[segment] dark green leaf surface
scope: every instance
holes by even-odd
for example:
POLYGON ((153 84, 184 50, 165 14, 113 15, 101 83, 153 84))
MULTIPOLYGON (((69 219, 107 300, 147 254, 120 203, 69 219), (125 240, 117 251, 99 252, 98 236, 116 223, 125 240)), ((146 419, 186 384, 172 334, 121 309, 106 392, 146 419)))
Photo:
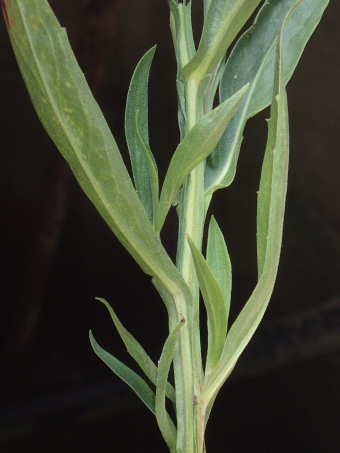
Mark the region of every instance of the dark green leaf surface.
MULTIPOLYGON (((205 180, 206 192, 212 192, 219 188, 226 187, 232 182, 236 171, 236 164, 242 139, 242 135, 247 119, 268 106, 271 102, 273 86, 273 80, 272 76, 275 62, 275 51, 277 38, 284 18, 296 0, 271 0, 263 5, 252 27, 244 33, 235 46, 227 62, 220 86, 220 97, 221 101, 228 98, 246 84, 250 84, 245 100, 236 114, 229 124, 219 144, 207 160, 205 180)), ((303 0, 298 6, 287 22, 283 36, 284 78, 285 84, 289 80, 299 60, 305 46, 318 23, 329 0, 303 0)))
POLYGON ((208 231, 207 250, 206 260, 208 265, 219 284, 222 290, 226 304, 227 316, 229 315, 232 283, 232 271, 230 259, 226 244, 222 233, 214 217, 212 217, 210 222, 208 231))
POLYGON ((197 80, 202 81, 207 73, 211 72, 225 54, 228 48, 235 38, 261 0, 212 0, 209 7, 205 20, 201 40, 196 55, 192 59, 183 69, 183 78, 193 77, 197 80))
POLYGON ((203 256, 189 236, 188 240, 192 255, 199 284, 200 289, 202 294, 208 317, 208 347, 206 367, 206 375, 210 373, 217 364, 221 356, 225 341, 227 329, 227 320, 228 316, 226 302, 221 288, 218 282, 203 256))
POLYGON ((94 338, 90 330, 90 341, 94 351, 103 362, 119 377, 130 386, 148 408, 155 414, 155 394, 149 387, 143 379, 133 371, 113 356, 106 351, 100 347, 94 338))
POLYGON ((70 165, 80 185, 115 234, 129 252, 147 274, 157 277, 171 294, 190 299, 189 291, 180 274, 166 253, 158 236, 155 232, 135 191, 116 144, 99 108, 92 95, 71 50, 65 30, 61 28, 46 0, 7 1, 2 3, 11 41, 19 66, 37 113, 46 130, 70 165))
POLYGON ((193 169, 212 152, 222 135, 228 123, 235 113, 240 105, 249 86, 245 86, 238 91, 235 95, 206 115, 188 132, 182 141, 178 146, 172 158, 166 175, 161 194, 158 211, 158 219, 156 231, 160 231, 163 225, 165 218, 178 191, 184 180, 193 169))
POLYGON ((183 320, 177 324, 168 337, 164 345, 158 365, 158 372, 156 392, 155 407, 156 418, 161 432, 171 452, 172 451, 176 451, 176 429, 167 412, 165 406, 165 392, 170 368, 173 358, 175 349, 178 339, 178 331, 183 325, 185 321, 183 320))
POLYGON ((125 117, 125 134, 130 156, 134 182, 137 193, 144 207, 151 222, 153 221, 158 202, 158 173, 156 164, 149 145, 148 122, 148 85, 150 69, 155 51, 155 46, 142 57, 135 70, 131 80, 127 98, 125 117))
MULTIPOLYGON (((158 371, 156 366, 147 354, 143 348, 131 334, 127 331, 119 320, 117 316, 112 308, 105 299, 99 298, 95 298, 104 304, 108 310, 120 336, 122 339, 129 353, 134 359, 138 364, 150 381, 155 385, 157 384, 157 375, 158 371)), ((173 387, 167 382, 166 389, 166 396, 170 399, 175 403, 175 391, 173 387)))

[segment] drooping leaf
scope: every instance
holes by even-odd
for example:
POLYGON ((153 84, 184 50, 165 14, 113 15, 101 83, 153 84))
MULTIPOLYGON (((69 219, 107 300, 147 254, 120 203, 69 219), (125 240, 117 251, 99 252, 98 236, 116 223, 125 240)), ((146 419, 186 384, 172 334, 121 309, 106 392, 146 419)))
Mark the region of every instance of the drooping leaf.
POLYGON ((258 283, 249 299, 229 331, 225 343, 221 358, 218 364, 207 379, 202 394, 202 399, 208 403, 214 396, 234 367, 240 355, 248 343, 259 324, 266 309, 273 290, 279 262, 282 238, 283 220, 287 187, 289 142, 287 100, 283 75, 282 46, 282 33, 286 22, 300 0, 293 6, 284 20, 277 45, 277 50, 273 96, 270 119, 268 125, 268 138, 263 165, 258 202, 259 221, 264 230, 260 232, 261 236, 267 236, 265 243, 265 256, 258 283), (260 192, 270 189, 268 195, 260 192))
POLYGON ((155 394, 146 383, 143 379, 132 370, 106 351, 100 347, 94 338, 90 330, 90 340, 93 350, 104 363, 119 377, 130 386, 148 408, 155 414, 155 394))
POLYGON ((173 359, 175 348, 177 343, 178 331, 183 325, 185 321, 181 320, 172 331, 165 342, 158 365, 158 371, 156 391, 155 408, 156 418, 161 432, 170 450, 176 452, 176 429, 167 412, 165 406, 165 394, 169 371, 173 359))
POLYGON ((223 235, 214 217, 212 217, 209 226, 208 233, 207 248, 206 261, 212 273, 218 282, 223 293, 226 305, 227 315, 228 316, 230 308, 230 304, 232 283, 232 274, 230 258, 223 235))
MULTIPOLYGON (((220 97, 221 101, 228 98, 248 82, 250 87, 240 108, 231 121, 216 148, 208 158, 206 165, 205 184, 208 200, 212 193, 219 188, 227 187, 234 179, 239 151, 243 136, 243 132, 247 119, 267 107, 271 102, 273 83, 272 77, 275 61, 275 51, 277 38, 284 18, 296 0, 273 0, 265 2, 256 18, 253 26, 243 34, 234 47, 226 64, 220 87, 220 97)), ((289 18, 283 35, 284 81, 288 82, 299 60, 305 46, 318 23, 329 0, 303 0, 289 18)))
POLYGON ((193 169, 210 154, 215 147, 224 131, 228 123, 239 107, 244 97, 248 87, 246 86, 239 90, 236 94, 199 120, 187 134, 177 148, 172 158, 166 175, 161 193, 158 211, 158 218, 156 231, 160 231, 163 225, 165 218, 178 191, 184 180, 193 169))
POLYGON ((74 174, 82 188, 117 237, 145 272, 159 279, 169 292, 190 299, 190 293, 180 274, 165 251, 158 236, 155 232, 135 191, 114 139, 76 61, 69 44, 65 30, 61 28, 46 0, 6 0, 1 2, 10 38, 19 66, 37 113, 46 130, 72 168, 74 174))
POLYGON ((125 134, 130 156, 134 182, 137 193, 146 211, 150 221, 153 222, 158 202, 158 173, 157 166, 149 145, 148 120, 148 85, 150 69, 155 51, 155 47, 153 47, 142 57, 135 70, 131 80, 127 98, 125 117, 125 134))
POLYGON ((203 80, 207 73, 211 72, 225 54, 230 45, 246 22, 261 0, 211 0, 205 19, 200 43, 196 54, 183 69, 183 78, 192 77, 199 81, 203 80))
POLYGON ((225 341, 227 329, 227 320, 228 316, 226 302, 221 288, 218 282, 203 256, 190 237, 187 237, 191 251, 200 288, 202 294, 208 317, 208 344, 207 359, 205 372, 207 376, 214 368, 217 364, 221 356, 225 341))
MULTIPOLYGON (((112 308, 105 299, 99 298, 95 298, 104 304, 108 310, 114 323, 116 328, 126 347, 128 352, 134 359, 138 364, 150 381, 155 385, 157 384, 157 375, 158 371, 156 366, 139 343, 137 341, 125 328, 119 320, 117 316, 112 308)), ((170 399, 175 403, 175 391, 171 384, 167 383, 166 386, 166 396, 170 399)))

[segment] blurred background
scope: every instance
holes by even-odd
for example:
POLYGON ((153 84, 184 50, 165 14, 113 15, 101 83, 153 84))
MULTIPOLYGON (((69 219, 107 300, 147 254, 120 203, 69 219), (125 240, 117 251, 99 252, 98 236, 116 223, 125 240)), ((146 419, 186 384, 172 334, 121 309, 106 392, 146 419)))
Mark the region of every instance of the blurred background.
MULTIPOLYGON (((150 282, 118 242, 77 185, 69 169, 42 128, 31 104, 9 43, 5 23, 0 21, 0 138, 1 273, 0 287, 0 453, 45 452, 81 453, 167 451, 154 418, 127 386, 119 381, 93 353, 87 337, 91 328, 100 345, 134 368, 104 308, 94 297, 104 297, 112 304, 123 323, 157 362, 167 333, 167 319, 164 306, 150 282)), ((321 23, 309 42, 288 88, 291 138, 291 163, 281 266, 273 297, 263 322, 216 402, 207 430, 207 450, 216 453, 271 452, 286 453, 309 452, 338 453, 340 449, 340 166, 339 138, 340 100, 340 3, 331 1, 321 23)), ((51 0, 51 6, 68 35, 81 67, 116 139, 127 165, 127 150, 124 137, 124 107, 130 78, 138 61, 151 46, 158 44, 150 79, 150 141, 162 178, 179 139, 176 116, 175 66, 166 1, 152 0, 51 0)), ((236 178, 231 187, 216 194, 209 213, 215 215, 225 234, 233 266, 232 316, 233 320, 251 293, 256 281, 255 217, 256 201, 269 112, 265 111, 250 121, 247 127, 236 178)), ((177 218, 171 211, 162 238, 171 257, 175 257, 177 218)), ((195 2, 193 13, 197 38, 202 22, 201 2, 195 2)))

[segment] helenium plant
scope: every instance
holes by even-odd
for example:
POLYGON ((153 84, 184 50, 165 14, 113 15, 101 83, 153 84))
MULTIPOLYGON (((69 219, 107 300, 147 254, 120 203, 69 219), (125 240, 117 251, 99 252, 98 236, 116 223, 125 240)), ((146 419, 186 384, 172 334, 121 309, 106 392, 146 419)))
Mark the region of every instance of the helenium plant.
POLYGON ((149 145, 148 122, 148 81, 155 48, 148 50, 137 65, 130 84, 125 111, 125 134, 131 162, 132 176, 127 170, 115 141, 72 53, 65 30, 61 28, 46 0, 1 0, 5 20, 19 67, 40 120, 71 168, 80 185, 118 239, 152 281, 165 305, 169 319, 169 333, 157 365, 149 357, 143 348, 121 323, 110 305, 102 298, 128 351, 140 367, 141 373, 136 373, 99 346, 90 331, 90 341, 95 352, 116 374, 128 384, 155 415, 159 428, 170 451, 174 453, 201 453, 206 451, 204 438, 206 427, 215 398, 262 319, 272 293, 279 264, 287 183, 289 144, 287 100, 285 86, 292 75, 304 48, 328 4, 327 0, 203 0, 204 20, 201 36, 197 48, 193 36, 191 18, 192 1, 168 0, 170 24, 177 64, 178 119, 180 138, 163 181, 159 181, 157 164, 149 145), (232 325, 228 324, 232 279, 231 265, 225 240, 215 218, 207 215, 211 200, 216 190, 228 187, 234 179, 246 121, 270 105, 268 133, 257 200, 257 250, 258 280, 253 292, 232 325), (179 223, 176 264, 171 260, 161 243, 160 234, 171 206, 176 206, 179 223), (202 355, 199 304, 201 295, 207 315, 207 352, 202 355), (202 252, 202 240, 207 216, 208 220, 206 250, 202 252), (246 31, 243 26, 256 13, 253 24, 246 31), (175 417, 168 415, 168 404, 173 404, 175 417), (174 384, 168 381, 171 366, 174 374, 174 384))

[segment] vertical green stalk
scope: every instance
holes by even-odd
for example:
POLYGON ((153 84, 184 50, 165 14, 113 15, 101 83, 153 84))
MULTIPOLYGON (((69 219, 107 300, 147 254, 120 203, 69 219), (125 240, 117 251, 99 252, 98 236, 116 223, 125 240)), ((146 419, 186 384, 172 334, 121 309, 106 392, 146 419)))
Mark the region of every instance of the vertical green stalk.
MULTIPOLYGON (((199 320, 199 287, 190 249, 188 244, 187 237, 189 235, 199 249, 201 249, 205 215, 204 202, 204 178, 205 162, 203 161, 196 167, 192 171, 183 185, 182 194, 179 206, 179 233, 177 255, 177 265, 185 281, 191 290, 193 303, 188 312, 189 317, 188 324, 190 332, 190 345, 188 345, 191 351, 193 379, 191 402, 191 414, 192 420, 191 433, 187 433, 187 436, 192 436, 194 452, 196 453, 197 449, 196 441, 197 437, 195 420, 196 416, 195 411, 196 406, 195 403, 201 392, 203 377, 202 357, 201 350, 199 320)), ((187 133, 203 115, 202 104, 200 99, 198 87, 194 80, 189 80, 186 86, 186 112, 187 116, 186 129, 187 133)), ((189 453, 187 446, 183 446, 185 453, 189 453)))
MULTIPOLYGON (((177 451, 183 453, 197 453, 196 441, 195 404, 196 397, 200 394, 203 381, 203 372, 199 328, 199 288, 190 250, 187 241, 187 234, 191 237, 199 249, 201 249, 204 221, 204 171, 205 167, 204 162, 193 169, 183 185, 179 205, 179 231, 177 251, 177 266, 188 285, 192 294, 192 305, 184 307, 187 315, 186 322, 179 333, 178 350, 174 357, 174 368, 176 385, 177 417, 177 451)), ((194 81, 189 81, 185 85, 181 79, 181 71, 195 53, 192 34, 190 5, 177 4, 171 11, 172 28, 178 67, 177 75, 178 79, 178 88, 184 89, 185 93, 178 91, 179 99, 183 99, 184 93, 185 105, 181 106, 185 118, 182 132, 184 136, 194 126, 202 115, 198 100, 198 87, 194 81)))

